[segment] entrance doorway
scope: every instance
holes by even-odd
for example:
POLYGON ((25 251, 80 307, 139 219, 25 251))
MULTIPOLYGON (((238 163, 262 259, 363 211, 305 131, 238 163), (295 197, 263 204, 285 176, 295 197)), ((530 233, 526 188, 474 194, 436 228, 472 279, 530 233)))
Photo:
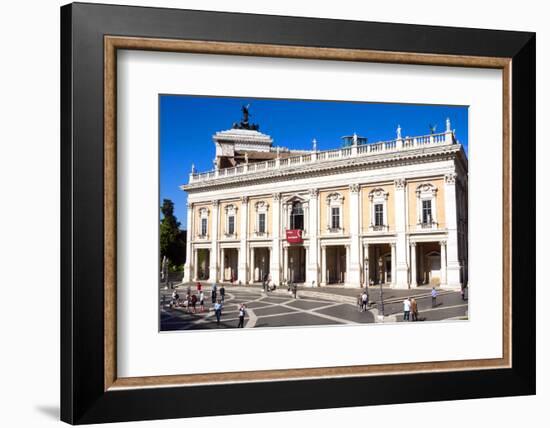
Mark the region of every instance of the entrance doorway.
POLYGON ((344 284, 346 280, 346 274, 347 276, 346 267, 346 246, 327 246, 326 251, 326 268, 327 270, 326 274, 327 280, 329 284, 344 284))
POLYGON ((270 248, 254 248, 254 265, 253 282, 262 282, 267 275, 269 275, 270 269, 270 248))
POLYGON ((196 273, 196 278, 199 280, 209 280, 210 258, 210 249, 196 249, 197 254, 196 273))
POLYGON ((370 244, 368 247, 368 267, 367 272, 369 284, 377 285, 381 283, 391 283, 392 279, 392 267, 391 248, 390 244, 370 244))
POLYGON ((417 253, 417 281, 418 285, 439 285, 441 282, 441 259, 440 246, 439 242, 423 242, 421 243, 417 243, 416 249, 417 253))
POLYGON ((301 283, 305 282, 306 262, 306 249, 302 246, 298 246, 294 247, 288 247, 288 273, 287 278, 294 283, 301 283))
POLYGON ((232 248, 222 249, 223 257, 223 261, 222 276, 221 280, 224 282, 235 282, 238 278, 238 249, 232 248))

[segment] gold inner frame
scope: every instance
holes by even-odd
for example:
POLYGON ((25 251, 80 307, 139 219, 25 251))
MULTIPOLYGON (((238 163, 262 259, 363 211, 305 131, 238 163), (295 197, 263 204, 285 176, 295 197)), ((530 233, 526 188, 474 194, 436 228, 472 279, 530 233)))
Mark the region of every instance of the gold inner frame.
POLYGON ((389 52, 362 50, 223 42, 104 36, 104 386, 105 392, 110 389, 227 383, 318 378, 351 377, 377 375, 507 368, 511 367, 511 340, 512 336, 511 301, 511 222, 512 216, 511 195, 512 183, 511 158, 511 58, 506 58, 389 52), (503 341, 502 358, 373 365, 253 371, 121 378, 117 377, 116 337, 117 333, 116 308, 116 188, 117 183, 116 156, 116 122, 117 49, 252 56, 407 64, 467 67, 501 69, 503 84, 503 288, 503 314, 502 327, 503 341))

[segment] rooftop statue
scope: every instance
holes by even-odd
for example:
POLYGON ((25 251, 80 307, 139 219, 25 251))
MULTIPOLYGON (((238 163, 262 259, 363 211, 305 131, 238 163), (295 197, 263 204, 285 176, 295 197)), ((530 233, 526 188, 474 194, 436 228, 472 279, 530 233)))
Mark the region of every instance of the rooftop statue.
POLYGON ((247 106, 243 105, 241 109, 243 115, 241 120, 242 121, 233 123, 233 129, 239 129, 254 130, 258 131, 259 129, 259 125, 257 124, 251 124, 249 121, 249 117, 252 115, 249 113, 250 105, 249 103, 247 106))

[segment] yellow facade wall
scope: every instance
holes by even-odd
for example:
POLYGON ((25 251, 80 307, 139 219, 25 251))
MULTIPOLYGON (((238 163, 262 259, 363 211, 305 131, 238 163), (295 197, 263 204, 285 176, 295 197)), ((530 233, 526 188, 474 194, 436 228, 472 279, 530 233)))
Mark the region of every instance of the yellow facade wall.
POLYGON ((370 192, 379 188, 383 189, 383 191, 388 193, 387 208, 387 219, 389 227, 389 231, 395 231, 395 201, 394 184, 372 184, 361 188, 362 219, 362 233, 368 233, 371 222, 371 208, 369 196, 370 192))
POLYGON ((327 218, 328 216, 327 199, 328 195, 335 192, 340 193, 343 197, 343 210, 341 214, 343 217, 343 234, 349 233, 350 216, 350 212, 349 208, 350 204, 349 199, 349 188, 335 188, 337 189, 323 190, 319 192, 319 206, 320 210, 319 217, 319 224, 320 230, 318 231, 320 235, 327 234, 328 230, 327 227, 329 219, 327 218))
POLYGON ((408 227, 412 229, 416 228, 417 222, 417 197, 416 193, 417 187, 423 184, 432 184, 437 188, 436 199, 437 220, 438 228, 446 228, 444 196, 444 182, 443 178, 438 178, 436 179, 431 179, 410 181, 407 183, 408 203, 409 208, 408 223, 408 227))
POLYGON ((249 199, 248 214, 248 232, 249 236, 254 236, 254 232, 256 228, 256 204, 261 201, 263 201, 268 204, 268 208, 266 218, 266 231, 268 236, 272 236, 272 215, 273 205, 272 196, 267 196, 263 197, 252 197, 249 199))

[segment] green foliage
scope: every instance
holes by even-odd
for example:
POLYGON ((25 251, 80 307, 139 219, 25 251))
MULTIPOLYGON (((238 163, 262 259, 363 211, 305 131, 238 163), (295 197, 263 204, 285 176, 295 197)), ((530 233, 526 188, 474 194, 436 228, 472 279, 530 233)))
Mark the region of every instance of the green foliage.
POLYGON ((174 214, 174 203, 168 199, 164 199, 161 207, 162 217, 160 224, 160 254, 161 260, 165 255, 169 260, 171 265, 182 265, 185 263, 186 253, 186 231, 179 230, 180 224, 174 214))

